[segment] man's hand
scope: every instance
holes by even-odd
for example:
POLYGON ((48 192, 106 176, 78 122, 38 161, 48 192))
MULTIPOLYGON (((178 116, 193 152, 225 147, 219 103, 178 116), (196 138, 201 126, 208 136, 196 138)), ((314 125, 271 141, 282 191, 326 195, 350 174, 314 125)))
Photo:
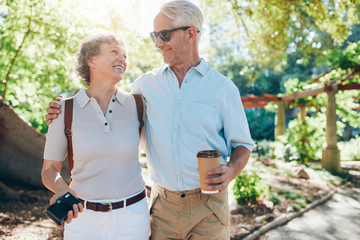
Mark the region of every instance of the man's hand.
MULTIPOLYGON (((73 219, 78 217, 79 212, 81 213, 83 210, 83 206, 80 202, 79 204, 74 204, 73 206, 73 210, 69 211, 66 218, 65 222, 69 224, 72 220, 73 219)), ((77 196, 74 191, 68 190, 63 190, 65 191, 61 191, 53 195, 50 200, 50 205, 56 204, 55 203, 57 199, 58 199, 69 191, 72 194, 77 198, 77 196)), ((61 230, 63 230, 64 227, 63 224, 61 225, 57 225, 57 228, 61 230)))
MULTIPOLYGON (((49 126, 54 118, 55 120, 61 112, 60 107, 61 107, 59 103, 57 102, 50 102, 49 104, 49 108, 47 109, 47 113, 49 113, 45 115, 46 121, 46 122, 49 126)), ((56 101, 59 101, 63 99, 63 98, 64 97, 60 96, 56 98, 56 101)))
POLYGON ((210 170, 207 174, 207 178, 203 181, 208 184, 207 189, 210 191, 219 190, 219 193, 213 194, 213 196, 217 196, 221 195, 223 191, 227 188, 228 184, 243 170, 247 163, 250 156, 250 152, 247 148, 242 146, 239 146, 235 148, 230 157, 229 163, 226 165, 221 165, 220 167, 210 170))
POLYGON ((220 167, 210 170, 207 174, 208 177, 203 181, 207 184, 208 184, 207 189, 210 191, 219 190, 219 193, 213 194, 210 195, 216 196, 220 196, 227 187, 229 183, 234 179, 232 171, 229 167, 225 165, 221 165, 220 167))

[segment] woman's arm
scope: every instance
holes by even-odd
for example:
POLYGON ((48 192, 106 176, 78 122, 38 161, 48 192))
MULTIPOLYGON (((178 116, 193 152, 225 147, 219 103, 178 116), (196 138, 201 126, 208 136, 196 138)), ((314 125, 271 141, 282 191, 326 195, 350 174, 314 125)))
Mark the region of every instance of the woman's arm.
MULTIPOLYGON (((50 190, 56 194, 50 199, 50 205, 53 205, 56 201, 59 198, 66 193, 69 192, 77 197, 76 193, 72 190, 70 188, 61 176, 60 173, 63 161, 58 161, 48 160, 44 159, 43 166, 41 173, 42 181, 45 186, 50 190)), ((83 207, 81 203, 73 205, 73 211, 69 211, 66 219, 66 223, 70 223, 72 219, 77 217, 79 212, 83 212, 83 207)), ((60 229, 64 229, 62 225, 57 227, 60 229)))
POLYGON ((63 161, 58 161, 48 160, 44 159, 43 166, 41 174, 43 184, 51 191, 55 193, 55 194, 59 192, 64 192, 71 191, 69 187, 61 176, 60 173, 63 161))

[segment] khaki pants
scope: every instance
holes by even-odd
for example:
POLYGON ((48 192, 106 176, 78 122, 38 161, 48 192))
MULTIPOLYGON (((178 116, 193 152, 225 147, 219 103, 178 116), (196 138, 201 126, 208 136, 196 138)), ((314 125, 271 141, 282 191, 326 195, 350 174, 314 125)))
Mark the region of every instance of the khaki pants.
POLYGON ((228 194, 226 190, 221 196, 217 197, 201 193, 200 189, 196 189, 183 192, 176 192, 170 191, 156 184, 155 183, 151 191, 150 204, 150 216, 151 240, 185 239, 194 240, 206 239, 207 240, 225 240, 229 239, 229 219, 228 194))

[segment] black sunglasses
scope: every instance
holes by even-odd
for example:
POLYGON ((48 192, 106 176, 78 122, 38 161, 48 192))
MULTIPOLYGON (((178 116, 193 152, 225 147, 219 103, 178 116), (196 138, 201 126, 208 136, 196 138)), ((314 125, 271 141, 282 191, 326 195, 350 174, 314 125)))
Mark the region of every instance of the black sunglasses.
MULTIPOLYGON (((171 32, 179 30, 183 30, 184 31, 192 27, 188 26, 184 26, 186 27, 180 27, 168 30, 163 30, 159 32, 151 32, 150 35, 154 43, 156 43, 156 40, 159 35, 161 39, 161 40, 165 42, 171 41, 170 40, 171 36, 171 32)), ((197 33, 201 32, 198 30, 196 30, 197 33)))

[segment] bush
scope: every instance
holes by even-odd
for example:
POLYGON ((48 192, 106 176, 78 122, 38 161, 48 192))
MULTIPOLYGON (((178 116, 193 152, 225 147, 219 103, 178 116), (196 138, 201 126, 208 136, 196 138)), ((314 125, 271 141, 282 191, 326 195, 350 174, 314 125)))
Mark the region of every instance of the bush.
POLYGON ((299 199, 300 198, 300 194, 297 192, 299 191, 291 190, 280 189, 279 192, 279 194, 283 195, 286 199, 293 200, 299 199))
POLYGON ((339 142, 338 146, 341 151, 340 153, 341 155, 341 160, 349 161, 359 161, 360 159, 360 147, 359 149, 360 143, 360 136, 355 137, 357 138, 350 139, 350 141, 346 142, 339 142))
POLYGON ((257 143, 260 149, 260 156, 264 156, 270 158, 272 157, 271 154, 272 149, 271 149, 273 141, 263 140, 262 140, 258 142, 257 143))
POLYGON ((271 192, 273 191, 269 192, 268 196, 270 200, 271 201, 275 204, 273 205, 276 205, 280 203, 280 197, 278 193, 276 192, 271 192))
POLYGON ((260 177, 255 173, 250 174, 250 175, 245 172, 241 172, 236 178, 234 183, 233 190, 235 197, 238 203, 240 204, 251 201, 255 202, 257 198, 258 198, 263 194, 267 192, 269 188, 266 184, 262 182, 260 177))

